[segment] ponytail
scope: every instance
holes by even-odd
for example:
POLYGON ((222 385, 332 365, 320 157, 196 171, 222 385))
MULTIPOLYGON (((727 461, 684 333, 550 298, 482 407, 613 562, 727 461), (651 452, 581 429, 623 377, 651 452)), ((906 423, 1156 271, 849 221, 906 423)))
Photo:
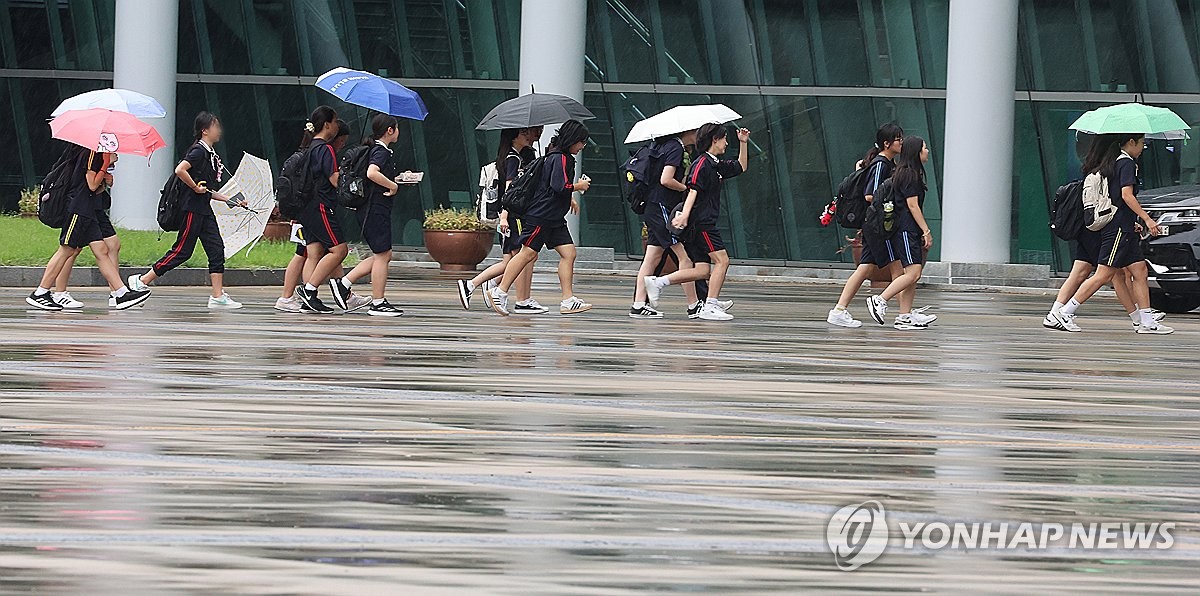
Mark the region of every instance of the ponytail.
POLYGON ((881 153, 887 144, 891 143, 904 138, 905 134, 904 130, 897 124, 893 122, 884 124, 877 130, 875 144, 867 154, 863 161, 863 167, 869 167, 870 163, 881 153))
POLYGON ((388 130, 393 128, 398 129, 398 121, 396 117, 382 113, 373 116, 371 123, 372 134, 363 139, 363 144, 369 146, 386 135, 388 130))
POLYGON ((337 118, 337 114, 334 109, 326 105, 321 105, 314 110, 305 124, 303 137, 299 149, 306 149, 312 142, 316 135, 320 133, 328 123, 335 122, 337 118))
POLYGON ((500 180, 505 176, 505 170, 504 163, 507 158, 509 153, 513 148, 513 144, 516 139, 524 129, 518 128, 501 129, 500 138, 495 163, 496 171, 500 180))

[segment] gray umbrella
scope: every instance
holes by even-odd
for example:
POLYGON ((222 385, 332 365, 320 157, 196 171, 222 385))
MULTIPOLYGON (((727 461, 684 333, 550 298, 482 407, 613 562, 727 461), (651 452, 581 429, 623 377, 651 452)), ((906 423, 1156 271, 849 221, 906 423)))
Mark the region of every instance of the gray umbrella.
POLYGON ((562 123, 570 119, 583 120, 595 118, 594 114, 577 101, 568 97, 554 94, 531 93, 501 103, 491 110, 477 126, 477 130, 493 130, 513 128, 524 128, 562 123))

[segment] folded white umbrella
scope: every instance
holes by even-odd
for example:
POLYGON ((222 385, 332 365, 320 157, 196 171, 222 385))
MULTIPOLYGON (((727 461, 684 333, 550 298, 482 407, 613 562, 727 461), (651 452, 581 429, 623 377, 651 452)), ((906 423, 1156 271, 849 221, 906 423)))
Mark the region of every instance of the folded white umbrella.
POLYGON ((625 140, 625 144, 635 143, 697 129, 707 123, 723 124, 741 118, 740 114, 722 104, 709 104, 707 105, 691 105, 675 107, 636 123, 625 140))
POLYGON ((156 99, 147 95, 126 89, 116 89, 110 88, 95 90, 74 96, 63 101, 52 113, 51 117, 57 117, 68 111, 100 108, 127 113, 140 118, 162 118, 166 116, 166 111, 156 99))

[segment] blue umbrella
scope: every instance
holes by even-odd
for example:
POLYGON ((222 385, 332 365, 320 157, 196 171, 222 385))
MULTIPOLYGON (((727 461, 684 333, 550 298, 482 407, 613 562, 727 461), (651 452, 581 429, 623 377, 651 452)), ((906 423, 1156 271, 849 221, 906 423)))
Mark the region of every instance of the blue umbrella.
POLYGON ((315 85, 348 103, 395 116, 424 121, 428 111, 419 95, 415 92, 394 81, 370 73, 343 68, 335 68, 320 76, 315 85))

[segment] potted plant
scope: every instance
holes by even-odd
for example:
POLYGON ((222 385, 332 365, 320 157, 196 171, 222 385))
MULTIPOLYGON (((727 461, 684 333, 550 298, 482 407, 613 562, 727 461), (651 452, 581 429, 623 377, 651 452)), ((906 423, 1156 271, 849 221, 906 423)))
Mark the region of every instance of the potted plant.
POLYGON ((264 230, 263 238, 270 242, 287 242, 291 237, 291 222, 287 220, 282 219, 277 206, 275 206, 264 230))
POLYGON ((22 189, 20 194, 19 203, 19 216, 28 218, 37 217, 37 213, 40 196, 40 186, 32 186, 22 189))
POLYGON ((487 256, 493 244, 493 229, 479 221, 474 211, 468 209, 438 208, 426 212, 424 224, 424 242, 430 256, 439 263, 442 271, 473 271, 487 256))

